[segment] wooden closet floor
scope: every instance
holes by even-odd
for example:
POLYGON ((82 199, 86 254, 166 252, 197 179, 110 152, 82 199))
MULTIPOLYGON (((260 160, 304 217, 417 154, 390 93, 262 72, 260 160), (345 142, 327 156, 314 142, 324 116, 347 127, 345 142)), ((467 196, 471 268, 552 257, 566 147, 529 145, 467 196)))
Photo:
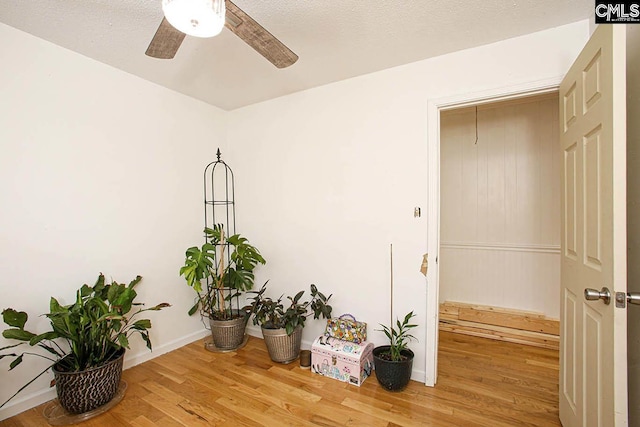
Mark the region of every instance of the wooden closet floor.
MULTIPOLYGON (((129 384, 124 399, 108 412, 81 424, 85 427, 147 426, 364 426, 368 427, 423 426, 484 426, 499 427, 528 426, 560 426, 558 418, 558 351, 445 332, 440 332, 438 384, 433 389, 413 380, 403 392, 393 393, 382 390, 374 377, 368 378, 361 388, 317 375, 299 368, 297 361, 288 365, 275 364, 270 360, 262 340, 250 337, 247 345, 239 351, 226 354, 207 352, 201 340, 124 371, 123 378, 129 384)), ((0 422, 0 426, 49 426, 42 415, 42 405, 0 422)), ((421 371, 424 366, 413 366, 421 371)), ((425 343, 412 343, 416 347, 425 343)))

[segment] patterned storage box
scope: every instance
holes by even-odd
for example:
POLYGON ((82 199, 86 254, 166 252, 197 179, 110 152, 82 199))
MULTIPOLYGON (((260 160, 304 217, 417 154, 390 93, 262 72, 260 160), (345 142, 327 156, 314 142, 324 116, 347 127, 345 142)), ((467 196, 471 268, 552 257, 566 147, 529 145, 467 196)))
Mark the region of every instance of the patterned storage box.
POLYGON ((315 340, 312 346, 312 372, 353 384, 359 386, 363 383, 366 378, 371 375, 373 368, 373 357, 372 352, 374 347, 374 343, 366 343, 358 344, 322 335, 315 340))
POLYGON ((367 333, 367 324, 356 320, 355 317, 350 314, 344 314, 337 318, 332 318, 328 320, 325 332, 326 335, 343 340, 359 343, 366 341, 367 333))

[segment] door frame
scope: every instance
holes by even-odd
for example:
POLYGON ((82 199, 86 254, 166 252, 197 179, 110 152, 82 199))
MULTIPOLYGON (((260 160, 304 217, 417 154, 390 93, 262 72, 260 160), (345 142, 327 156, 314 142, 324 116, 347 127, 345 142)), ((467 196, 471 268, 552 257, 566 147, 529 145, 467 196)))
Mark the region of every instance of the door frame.
POLYGON ((498 87, 480 92, 459 94, 446 97, 429 99, 427 103, 427 118, 428 210, 427 240, 428 256, 427 285, 425 348, 425 385, 433 387, 437 381, 438 328, 439 314, 439 268, 437 260, 440 249, 440 113, 447 110, 539 95, 558 91, 563 75, 552 78, 530 82, 512 86, 498 87))

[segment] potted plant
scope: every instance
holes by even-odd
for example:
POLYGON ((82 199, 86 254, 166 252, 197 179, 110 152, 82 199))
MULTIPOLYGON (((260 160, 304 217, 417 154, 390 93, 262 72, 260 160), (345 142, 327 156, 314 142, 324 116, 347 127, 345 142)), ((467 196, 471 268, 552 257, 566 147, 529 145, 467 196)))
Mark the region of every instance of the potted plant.
POLYGON ((194 246, 187 249, 184 265, 180 269, 180 275, 184 276, 187 283, 197 293, 195 305, 188 311, 190 316, 199 311, 202 317, 209 319, 214 345, 219 349, 228 350, 238 348, 243 341, 248 314, 240 309, 238 300, 242 292, 252 289, 254 282, 254 270, 258 264, 266 264, 258 249, 249 243, 247 239, 238 234, 226 237, 224 228, 220 223, 211 228, 204 228, 206 242, 199 248, 194 246), (232 308, 235 300, 236 309, 232 308))
POLYGON ((326 319, 331 317, 332 307, 327 303, 331 296, 327 297, 319 291, 314 284, 310 285, 311 300, 301 301, 305 291, 299 291, 294 297, 286 296, 289 301, 287 308, 281 295, 275 302, 272 298, 265 296, 266 288, 266 282, 259 291, 254 292, 255 296, 251 299, 252 303, 246 307, 246 311, 253 314, 253 325, 260 325, 270 357, 274 362, 287 364, 291 362, 299 356, 301 344, 302 330, 308 317, 313 313, 313 318, 317 320, 321 316, 326 319))
POLYGON ((407 348, 408 342, 412 339, 416 339, 408 331, 418 325, 408 323, 415 315, 413 311, 405 315, 403 322, 396 319, 396 325, 391 324, 390 326, 382 325, 383 330, 389 341, 389 345, 375 347, 373 351, 374 362, 376 377, 379 383, 386 389, 392 391, 400 391, 406 387, 411 377, 412 365, 414 354, 411 350, 407 348))
POLYGON ((170 306, 167 302, 148 308, 143 308, 143 304, 134 302, 137 294, 134 288, 143 279, 139 275, 127 285, 114 282, 106 284, 102 272, 93 287, 85 285, 76 291, 75 302, 68 305, 61 305, 54 297, 50 298, 50 312, 44 315, 50 320, 51 330, 38 334, 25 330, 28 319, 28 313, 8 308, 2 311, 3 320, 9 327, 2 332, 3 337, 23 342, 0 348, 0 358, 13 357, 9 371, 22 363, 24 356, 36 356, 49 360, 51 364, 21 388, 0 406, 4 405, 34 381, 51 368, 54 374, 56 388, 60 405, 70 413, 77 414, 91 411, 109 402, 117 392, 121 377, 123 358, 131 337, 137 333, 145 342, 148 348, 152 349, 148 331, 151 327, 151 320, 137 318, 142 312, 157 311, 170 306), (41 354, 30 351, 16 353, 16 348, 23 345, 42 348, 47 353, 41 354))

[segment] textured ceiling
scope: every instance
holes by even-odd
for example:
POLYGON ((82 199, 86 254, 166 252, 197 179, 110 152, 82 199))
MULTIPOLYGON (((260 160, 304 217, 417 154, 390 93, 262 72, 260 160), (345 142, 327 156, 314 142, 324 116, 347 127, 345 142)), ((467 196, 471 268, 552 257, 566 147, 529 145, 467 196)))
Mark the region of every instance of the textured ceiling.
POLYGON ((236 4, 300 56, 299 61, 287 69, 277 69, 228 30, 211 39, 187 37, 173 60, 161 60, 147 57, 144 53, 162 18, 161 0, 0 0, 0 21, 6 24, 130 73, 227 110, 233 109, 313 87, 447 53, 529 33, 589 18, 593 7, 593 0, 262 0, 235 0, 236 4))

